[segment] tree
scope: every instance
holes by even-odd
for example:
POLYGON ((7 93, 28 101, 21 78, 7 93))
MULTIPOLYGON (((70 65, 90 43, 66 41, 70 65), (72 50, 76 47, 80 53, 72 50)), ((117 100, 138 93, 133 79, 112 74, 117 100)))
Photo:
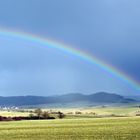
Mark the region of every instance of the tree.
POLYGON ((48 112, 44 111, 43 113, 42 111, 42 116, 45 120, 46 119, 50 117, 48 112))
POLYGON ((34 115, 35 114, 31 113, 29 115, 30 118, 34 117, 34 115))
POLYGON ((58 114, 58 118, 62 119, 63 118, 66 116, 61 112, 59 110, 58 114))
POLYGON ((39 108, 34 111, 34 112, 38 117, 40 119, 42 115, 42 110, 39 108))

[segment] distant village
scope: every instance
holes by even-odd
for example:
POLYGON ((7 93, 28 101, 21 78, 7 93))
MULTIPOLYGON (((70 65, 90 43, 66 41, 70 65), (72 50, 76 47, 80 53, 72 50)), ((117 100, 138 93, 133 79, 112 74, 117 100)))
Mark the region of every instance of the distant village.
POLYGON ((0 111, 6 111, 10 112, 11 111, 20 111, 19 107, 13 106, 9 107, 5 106, 0 106, 0 111))

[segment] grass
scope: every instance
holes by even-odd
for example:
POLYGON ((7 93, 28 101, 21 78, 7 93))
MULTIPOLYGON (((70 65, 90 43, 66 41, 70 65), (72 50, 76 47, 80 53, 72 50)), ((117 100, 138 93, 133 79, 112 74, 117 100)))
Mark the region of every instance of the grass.
POLYGON ((139 140, 140 138, 140 117, 127 117, 123 118, 93 118, 73 119, 65 119, 59 120, 61 119, 51 120, 28 121, 8 122, 0 122, 0 140, 139 140))
POLYGON ((23 112, 9 111, 10 112, 6 111, 0 111, 0 116, 4 116, 8 117, 11 116, 9 117, 18 116, 28 116, 30 114, 27 112, 23 112))
MULTIPOLYGON (((85 108, 56 108, 48 109, 44 109, 44 111, 49 111, 51 110, 56 112, 61 111, 65 114, 70 113, 68 112, 72 112, 74 114, 76 114, 74 113, 78 111, 80 112, 85 116, 90 116, 90 113, 96 113, 98 115, 108 115, 112 114, 119 115, 134 116, 135 116, 135 113, 139 111, 140 113, 140 108, 136 107, 131 107, 127 106, 129 107, 104 107, 106 108, 100 107, 91 107, 87 108, 89 107, 85 108)), ((0 115, 3 116, 27 116, 31 113, 24 111, 26 112, 18 112, 14 111, 16 112, 12 111, 8 112, 9 111, 0 111, 0 115)), ((28 111, 32 111, 30 110, 32 109, 28 110, 28 111)), ((91 116, 93 116, 92 114, 91 116)))
MULTIPOLYGON (((73 108, 67 109, 69 108, 51 109, 54 111, 59 111, 59 110, 67 114, 69 112, 73 112, 79 111, 83 113, 79 115, 71 114, 73 115, 66 115, 66 119, 46 120, 30 121, 4 122, 0 122, 0 140, 55 140, 139 140, 140 138, 140 117, 133 117, 135 116, 135 112, 140 111, 140 109, 136 107, 104 107, 106 108, 99 107, 95 107, 91 108, 73 108), (117 117, 101 118, 97 118, 92 114, 89 113, 94 112, 99 115, 107 115, 112 114, 130 116, 132 117, 117 117)), ((30 114, 27 112, 14 112, 0 111, 0 115, 5 116, 27 116, 30 114)))
POLYGON ((134 112, 140 111, 140 109, 136 107, 110 107, 102 108, 98 107, 100 108, 96 107, 98 108, 93 108, 92 111, 95 111, 97 114, 102 115, 108 114, 109 116, 109 114, 124 115, 131 115, 129 116, 133 115, 132 116, 136 113, 134 112))
POLYGON ((93 117, 93 114, 91 113, 94 113, 98 115, 109 115, 113 114, 115 115, 130 116, 135 116, 136 114, 136 112, 140 112, 140 108, 136 107, 132 107, 128 106, 124 107, 120 106, 122 107, 91 107, 87 108, 89 107, 85 108, 66 108, 54 109, 51 110, 55 111, 61 111, 65 113, 63 114, 66 114, 70 112, 74 115, 71 115, 74 117, 75 116, 75 112, 77 112, 77 111, 82 113, 82 115, 76 115, 76 117, 80 116, 83 117, 81 116, 93 117))

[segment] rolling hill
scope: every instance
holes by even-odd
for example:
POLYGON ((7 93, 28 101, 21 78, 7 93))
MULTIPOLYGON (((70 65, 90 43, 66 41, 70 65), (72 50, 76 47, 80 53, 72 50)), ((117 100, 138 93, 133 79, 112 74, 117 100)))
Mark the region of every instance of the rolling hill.
POLYGON ((78 104, 80 102, 85 102, 91 104, 104 104, 104 103, 108 104, 125 103, 134 103, 138 102, 137 100, 129 98, 124 98, 126 97, 116 94, 112 94, 104 92, 99 92, 94 94, 86 95, 78 93, 74 93, 62 95, 56 96, 50 96, 46 97, 40 96, 18 96, 4 97, 0 97, 0 106, 18 106, 35 105, 40 105, 61 104, 70 104, 68 103, 78 104))

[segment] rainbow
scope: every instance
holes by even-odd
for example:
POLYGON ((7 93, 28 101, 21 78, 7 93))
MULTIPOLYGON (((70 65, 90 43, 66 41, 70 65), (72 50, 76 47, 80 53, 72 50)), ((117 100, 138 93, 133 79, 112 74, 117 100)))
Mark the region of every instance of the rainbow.
POLYGON ((109 64, 97 58, 97 57, 90 54, 86 52, 75 48, 68 45, 63 44, 50 39, 48 39, 34 35, 32 34, 19 31, 12 30, 0 29, 0 36, 10 38, 22 39, 23 40, 32 42, 40 44, 44 46, 53 48, 64 52, 77 57, 83 60, 93 64, 105 71, 125 82, 137 90, 140 91, 140 83, 139 83, 131 77, 128 75, 124 73, 120 70, 109 64))

